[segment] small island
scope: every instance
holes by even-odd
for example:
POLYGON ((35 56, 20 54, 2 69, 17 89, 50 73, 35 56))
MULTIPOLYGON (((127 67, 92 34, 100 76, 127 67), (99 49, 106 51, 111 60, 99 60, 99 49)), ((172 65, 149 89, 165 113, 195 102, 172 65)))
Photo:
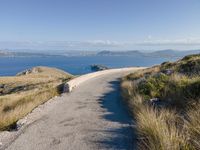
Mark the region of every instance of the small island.
POLYGON ((109 69, 107 66, 95 64, 90 66, 92 71, 100 71, 109 69))

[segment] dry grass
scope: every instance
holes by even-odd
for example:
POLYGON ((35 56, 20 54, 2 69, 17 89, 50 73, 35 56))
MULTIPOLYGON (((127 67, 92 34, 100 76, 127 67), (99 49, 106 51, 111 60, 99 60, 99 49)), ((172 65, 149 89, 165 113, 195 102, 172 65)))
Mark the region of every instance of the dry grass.
POLYGON ((191 108, 190 109, 187 113, 186 126, 186 128, 189 133, 190 137, 190 141, 194 147, 196 149, 200 149, 200 111, 199 107, 200 109, 200 104, 196 105, 195 107, 191 108))
POLYGON ((137 93, 136 85, 132 84, 131 82, 125 81, 123 81, 121 87, 122 85, 122 94, 128 105, 136 121, 136 127, 138 134, 138 148, 142 150, 178 150, 182 149, 186 150, 190 148, 190 145, 189 145, 182 126, 180 130, 180 125, 183 121, 182 120, 175 112, 175 111, 170 110, 172 111, 166 109, 158 110, 155 108, 151 107, 145 103, 145 101, 140 94, 137 93), (179 124, 179 129, 178 127, 179 124))
POLYGON ((12 77, 0 77, 0 85, 3 85, 0 89, 0 130, 3 130, 10 129, 11 126, 16 123, 16 121, 23 117, 28 113, 32 111, 34 108, 50 99, 51 98, 60 94, 61 92, 62 84, 66 81, 72 78, 72 75, 66 73, 60 70, 54 68, 42 67, 36 67, 40 71, 24 75, 23 75, 12 77))
POLYGON ((200 55, 195 55, 193 59, 193 56, 186 57, 183 59, 173 63, 164 63, 160 66, 157 66, 131 74, 123 78, 121 85, 122 90, 122 95, 125 101, 128 105, 136 121, 136 129, 138 133, 138 148, 142 150, 193 150, 200 149, 200 92, 199 94, 200 86, 200 78, 197 74, 200 70, 199 64, 200 55), (159 105, 151 102, 150 99, 153 98, 160 98, 159 105), (165 73, 165 69, 169 69, 172 73, 169 74, 165 73), (192 68, 188 67, 192 65, 192 68))
POLYGON ((127 81, 123 81, 121 84, 121 90, 124 101, 126 102, 132 113, 133 113, 137 113, 140 109, 144 102, 144 100, 136 90, 136 86, 134 82, 127 81), (134 112, 133 112, 133 108, 134 108, 134 112))
POLYGON ((193 148, 188 141, 187 136, 187 134, 181 125, 182 122, 178 115, 175 112, 167 110, 162 109, 164 110, 159 111, 150 107, 146 106, 139 110, 141 111, 136 115, 137 127, 138 132, 140 137, 139 140, 139 147, 140 149, 157 150, 184 150, 191 149, 193 148))
POLYGON ((187 112, 188 120, 184 119, 181 115, 176 112, 176 110, 164 109, 159 109, 149 106, 145 101, 138 93, 134 92, 135 90, 134 84, 129 83, 127 82, 122 83, 123 93, 124 98, 125 97, 131 112, 132 112, 134 117, 136 121, 136 128, 138 135, 138 148, 142 150, 183 150, 198 149, 200 148, 199 144, 200 138, 200 123, 198 118, 200 118, 200 113, 199 109, 192 109, 187 112), (132 86, 134 88, 131 90, 132 86))

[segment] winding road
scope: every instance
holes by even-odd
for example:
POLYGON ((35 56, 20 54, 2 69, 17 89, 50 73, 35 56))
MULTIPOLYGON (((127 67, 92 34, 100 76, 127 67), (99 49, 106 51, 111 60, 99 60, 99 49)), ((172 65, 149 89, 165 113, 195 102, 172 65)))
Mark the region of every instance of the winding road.
POLYGON ((121 70, 113 72, 108 72, 102 75, 89 79, 78 86, 70 93, 63 94, 60 98, 53 99, 59 101, 46 113, 45 113, 38 119, 26 127, 7 147, 8 150, 84 150, 107 149, 122 149, 127 150, 135 148, 135 139, 132 126, 133 126, 132 120, 122 102, 120 98, 119 83, 119 78, 130 72, 138 70, 135 68, 127 70, 121 70))

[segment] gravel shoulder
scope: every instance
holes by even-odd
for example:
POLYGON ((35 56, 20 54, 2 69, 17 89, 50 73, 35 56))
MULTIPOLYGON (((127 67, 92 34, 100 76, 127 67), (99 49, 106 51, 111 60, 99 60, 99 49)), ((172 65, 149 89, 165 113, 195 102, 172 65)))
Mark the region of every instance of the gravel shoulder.
POLYGON ((136 71, 138 68, 129 69, 107 72, 99 76, 89 79, 78 86, 70 93, 64 94, 60 97, 55 98, 40 106, 27 116, 19 121, 22 125, 21 129, 18 131, 0 133, 0 139, 2 143, 2 149, 17 150, 22 150, 26 149, 33 150, 43 150, 47 149, 49 150, 53 149, 62 150, 66 149, 71 150, 116 149, 134 149, 135 143, 133 128, 133 123, 129 115, 120 98, 119 83, 119 78, 130 72, 136 71))

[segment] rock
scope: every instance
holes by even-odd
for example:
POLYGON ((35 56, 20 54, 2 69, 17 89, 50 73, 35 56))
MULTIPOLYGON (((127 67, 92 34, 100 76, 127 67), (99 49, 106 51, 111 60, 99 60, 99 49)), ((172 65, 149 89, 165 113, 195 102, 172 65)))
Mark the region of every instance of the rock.
POLYGON ((109 69, 109 68, 103 65, 99 65, 93 64, 95 65, 91 65, 91 70, 94 71, 100 71, 109 69))
POLYGON ((3 94, 5 89, 5 84, 0 84, 0 94, 3 94))
POLYGON ((164 70, 161 72, 167 75, 171 75, 173 72, 173 70, 169 69, 165 69, 167 70, 164 70))
POLYGON ((28 69, 17 74, 17 76, 19 76, 31 74, 33 73, 33 74, 41 72, 40 71, 40 69, 36 67, 34 67, 36 68, 28 69))
POLYGON ((22 119, 21 119, 17 122, 17 126, 16 127, 18 131, 23 125, 25 125, 27 122, 27 117, 26 117, 22 119))
POLYGON ((68 83, 66 83, 63 88, 63 93, 69 93, 73 90, 72 89, 68 83))
POLYGON ((161 107, 166 106, 166 102, 163 101, 158 98, 151 98, 153 99, 149 99, 148 104, 153 106, 156 107, 160 108, 161 107))
POLYGON ((0 84, 0 88, 4 88, 5 86, 5 84, 0 84))
POLYGON ((149 100, 151 103, 155 103, 160 101, 160 99, 158 98, 153 98, 149 100))

